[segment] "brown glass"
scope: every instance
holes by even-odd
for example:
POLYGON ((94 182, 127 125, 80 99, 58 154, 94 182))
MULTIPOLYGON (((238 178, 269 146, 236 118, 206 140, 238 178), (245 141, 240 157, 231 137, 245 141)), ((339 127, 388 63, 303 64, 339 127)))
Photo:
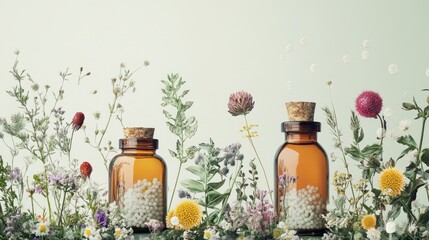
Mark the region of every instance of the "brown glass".
POLYGON ((328 199, 328 188, 329 168, 326 153, 317 141, 317 134, 320 130, 320 122, 305 122, 291 121, 282 123, 282 131, 286 133, 286 141, 279 149, 276 155, 275 161, 276 185, 276 211, 279 216, 286 216, 290 224, 289 228, 295 230, 301 235, 321 235, 325 232, 324 221, 320 216, 326 213, 326 206, 328 199), (298 222, 300 218, 304 221, 309 221, 304 217, 300 217, 307 214, 315 217, 308 217, 311 219, 317 219, 317 224, 310 223, 301 225, 298 222), (302 205, 298 205, 309 199, 311 200, 316 199, 314 204, 302 205), (309 194, 302 197, 297 197, 295 193, 304 193, 309 194), (290 197, 284 202, 282 200, 286 195, 290 197), (301 211, 300 208, 308 208, 307 212, 301 211), (311 188, 316 193, 309 193, 311 188), (282 179, 279 178, 288 176, 282 179))
MULTIPOLYGON (((124 196, 126 192, 134 187, 137 182, 146 180, 149 181, 154 181, 155 178, 159 180, 161 191, 154 200, 159 202, 162 208, 153 209, 158 213, 147 211, 148 217, 149 219, 149 214, 153 214, 159 217, 150 217, 165 223, 166 209, 166 185, 167 169, 164 160, 156 154, 156 150, 158 147, 158 139, 121 139, 119 142, 120 149, 122 149, 122 153, 114 157, 110 163, 109 172, 109 202, 116 202, 119 207, 124 207, 124 196)), ((146 227, 138 226, 140 227, 132 226, 135 233, 136 232, 149 232, 146 227)), ((142 189, 143 192, 148 189, 147 187, 142 189)), ((144 222, 140 222, 139 224, 144 224, 144 222)))

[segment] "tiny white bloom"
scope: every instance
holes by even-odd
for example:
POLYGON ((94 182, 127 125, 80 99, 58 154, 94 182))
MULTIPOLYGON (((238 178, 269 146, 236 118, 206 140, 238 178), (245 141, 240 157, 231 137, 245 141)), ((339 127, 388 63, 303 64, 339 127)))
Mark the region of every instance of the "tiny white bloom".
POLYGON ((405 131, 409 130, 411 123, 412 122, 407 119, 404 120, 401 120, 401 121, 399 125, 400 130, 404 132, 407 132, 405 131))
POLYGON ((375 213, 376 215, 380 215, 381 214, 381 210, 376 210, 375 213))
POLYGON ((378 139, 384 138, 386 135, 386 130, 383 128, 378 128, 376 132, 376 135, 378 139))
POLYGON ((388 221, 386 224, 386 232, 390 234, 395 232, 396 230, 396 223, 393 221, 388 221))
POLYGON ((373 240, 380 240, 381 238, 381 233, 377 230, 375 228, 371 228, 367 230, 367 235, 368 239, 373 240))
POLYGON ((391 109, 389 108, 385 108, 383 111, 383 116, 387 118, 391 116, 392 116, 393 113, 391 109))
POLYGON ((179 225, 180 221, 179 223, 179 218, 177 216, 173 216, 170 220, 171 224, 175 226, 179 225))
POLYGON ((411 223, 408 228, 409 233, 413 233, 416 229, 416 224, 415 223, 411 223))
POLYGON ((48 235, 50 230, 49 227, 49 223, 47 222, 42 222, 44 221, 37 223, 35 233, 36 236, 44 236, 48 235))

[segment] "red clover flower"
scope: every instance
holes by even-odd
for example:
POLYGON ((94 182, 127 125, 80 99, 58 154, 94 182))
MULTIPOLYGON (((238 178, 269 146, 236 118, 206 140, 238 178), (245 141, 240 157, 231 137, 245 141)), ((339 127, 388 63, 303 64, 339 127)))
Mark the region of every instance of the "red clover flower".
POLYGON ((231 94, 229 98, 228 107, 228 112, 234 116, 245 115, 249 113, 253 108, 254 107, 254 103, 253 98, 251 94, 244 91, 238 91, 238 92, 231 94))

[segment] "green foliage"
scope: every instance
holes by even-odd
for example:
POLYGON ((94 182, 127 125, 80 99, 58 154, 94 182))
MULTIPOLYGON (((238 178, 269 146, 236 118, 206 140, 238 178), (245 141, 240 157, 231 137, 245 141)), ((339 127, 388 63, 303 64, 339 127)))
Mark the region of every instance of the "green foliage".
POLYGON ((185 96, 189 93, 190 90, 185 90, 181 92, 181 89, 186 82, 177 74, 171 74, 166 78, 169 79, 160 81, 165 85, 162 91, 164 95, 162 98, 162 107, 171 107, 176 111, 172 113, 164 109, 163 111, 164 115, 167 120, 166 124, 171 132, 178 137, 175 151, 169 150, 172 157, 176 158, 183 163, 193 158, 197 147, 191 146, 185 149, 184 142, 189 138, 194 136, 198 128, 198 123, 195 117, 192 116, 188 118, 185 113, 193 106, 193 102, 184 100, 185 96))
MULTIPOLYGON (((366 232, 361 226, 360 221, 364 215, 377 213, 377 227, 381 232, 381 239, 388 239, 389 235, 384 230, 387 221, 394 220, 402 213, 408 216, 408 224, 402 234, 398 239, 422 239, 429 217, 429 209, 426 205, 424 210, 417 208, 412 204, 420 190, 424 190, 429 200, 429 195, 427 182, 429 178, 429 148, 423 148, 426 120, 429 116, 429 104, 423 108, 419 106, 414 98, 412 103, 403 103, 402 108, 407 111, 416 111, 416 119, 422 119, 422 125, 420 139, 415 139, 409 134, 401 136, 396 141, 405 148, 396 159, 391 158, 387 161, 383 161, 383 142, 384 136, 377 138, 378 142, 365 145, 365 137, 364 132, 360 125, 360 120, 356 113, 352 111, 350 123, 353 138, 352 144, 343 148, 342 135, 339 130, 338 123, 333 104, 332 109, 324 108, 327 121, 332 133, 335 145, 341 152, 346 174, 351 176, 348 183, 341 182, 348 187, 346 192, 334 198, 335 207, 325 216, 328 222, 327 226, 337 237, 348 239, 357 239, 357 233, 360 237, 365 236, 366 232), (406 179, 404 189, 399 195, 392 196, 378 188, 375 184, 377 174, 388 168, 395 168, 398 161, 408 154, 411 158, 404 172, 406 179), (361 171, 361 177, 365 183, 369 183, 369 189, 366 185, 361 191, 356 186, 349 171, 349 158, 355 161, 356 165, 361 171), (412 224, 417 227, 415 231, 411 232, 406 228, 412 224), (338 224, 346 218, 348 224, 338 224)), ((383 116, 378 115, 382 129, 386 130, 386 122, 383 116)))

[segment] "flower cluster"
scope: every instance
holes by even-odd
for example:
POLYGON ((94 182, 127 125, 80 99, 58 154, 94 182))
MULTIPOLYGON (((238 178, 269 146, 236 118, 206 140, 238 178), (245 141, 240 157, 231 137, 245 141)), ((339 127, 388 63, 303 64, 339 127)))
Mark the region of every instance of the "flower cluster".
POLYGON ((403 103, 403 109, 407 111, 417 111, 416 118, 421 120, 422 125, 420 138, 416 141, 407 131, 410 126, 409 120, 403 120, 399 125, 402 135, 398 136, 388 129, 386 120, 391 114, 390 108, 382 111, 383 103, 382 98, 378 93, 371 91, 365 91, 356 98, 355 104, 357 113, 352 112, 351 125, 353 140, 350 146, 345 147, 339 128, 333 102, 331 108, 324 108, 328 123, 334 136, 333 140, 341 156, 336 158, 335 153, 331 154, 336 159, 341 159, 344 165, 344 171, 336 171, 333 176, 333 183, 335 190, 334 205, 324 217, 326 221, 326 227, 331 231, 325 234, 324 239, 369 239, 373 240, 388 239, 427 239, 429 235, 428 221, 429 209, 426 205, 421 205, 417 199, 418 192, 425 192, 428 197, 427 170, 429 166, 429 148, 423 148, 426 121, 429 116, 429 101, 427 106, 421 108, 414 99, 412 103, 403 103), (365 118, 378 118, 380 122, 380 128, 375 131, 375 143, 364 145, 364 131, 360 124, 359 115, 365 118), (385 143, 389 137, 406 148, 395 158, 391 157, 387 158, 384 153, 385 143), (351 174, 350 160, 352 160, 362 172, 358 179, 351 174), (405 171, 401 169, 399 165, 406 165, 405 171), (401 222, 400 218, 407 218, 407 222, 401 222))
MULTIPOLYGON (((61 106, 65 97, 65 86, 72 74, 67 71, 60 73, 60 88, 48 85, 42 87, 24 70, 19 69, 17 52, 17 58, 11 72, 16 84, 12 89, 6 92, 18 103, 18 113, 12 115, 9 119, 0 117, 0 138, 2 142, 2 149, 7 152, 0 152, 0 228, 0 239, 132 239, 133 230, 127 226, 118 207, 113 204, 109 204, 107 200, 107 189, 90 179, 93 169, 90 162, 73 158, 72 146, 74 141, 74 137, 80 135, 85 128, 85 114, 79 111, 70 116, 61 106), (8 152, 10 157, 6 160, 8 152)), ((78 82, 84 78, 90 76, 89 72, 82 74, 83 68, 81 68, 78 82)), ((118 107, 119 103, 115 97, 114 109, 118 107)), ((121 90, 117 95, 123 94, 125 90, 121 90)), ((111 115, 115 112, 111 108, 111 115)))

